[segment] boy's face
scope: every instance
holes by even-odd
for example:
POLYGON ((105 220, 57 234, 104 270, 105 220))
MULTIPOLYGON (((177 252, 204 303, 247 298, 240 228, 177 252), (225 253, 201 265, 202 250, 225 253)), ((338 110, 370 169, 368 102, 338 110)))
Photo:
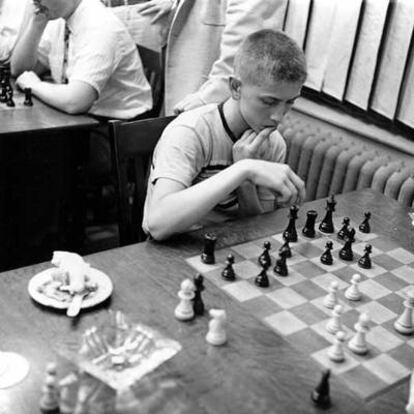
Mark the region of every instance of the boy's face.
POLYGON ((248 83, 241 83, 239 91, 239 109, 246 123, 257 133, 266 128, 276 128, 282 120, 284 116, 291 108, 296 98, 300 96, 302 86, 302 82, 270 81, 270 80, 260 85, 256 85, 248 83))

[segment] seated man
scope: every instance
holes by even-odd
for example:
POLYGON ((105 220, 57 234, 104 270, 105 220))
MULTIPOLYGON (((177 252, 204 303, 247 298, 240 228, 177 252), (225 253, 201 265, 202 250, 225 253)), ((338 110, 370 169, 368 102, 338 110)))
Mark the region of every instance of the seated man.
POLYGON ((211 104, 183 113, 166 128, 155 150, 149 179, 147 196, 144 212, 143 229, 156 239, 164 239, 178 232, 186 231, 193 225, 209 219, 213 210, 234 210, 235 205, 241 215, 251 215, 273 210, 276 206, 300 203, 305 197, 304 183, 284 162, 286 145, 277 128, 283 117, 300 94, 306 75, 306 66, 304 54, 293 40, 282 33, 271 30, 261 30, 248 36, 239 48, 235 58, 234 76, 229 77, 231 97, 221 104, 211 104))
POLYGON ((149 110, 152 105, 150 86, 145 77, 136 47, 126 28, 118 18, 98 0, 33 0, 34 5, 28 9, 27 22, 17 41, 11 60, 12 75, 17 76, 16 84, 22 88, 31 88, 34 95, 46 103, 62 111, 72 114, 87 112, 93 115, 106 118, 131 119, 149 110), (37 76, 50 69, 54 83, 43 81, 37 76))

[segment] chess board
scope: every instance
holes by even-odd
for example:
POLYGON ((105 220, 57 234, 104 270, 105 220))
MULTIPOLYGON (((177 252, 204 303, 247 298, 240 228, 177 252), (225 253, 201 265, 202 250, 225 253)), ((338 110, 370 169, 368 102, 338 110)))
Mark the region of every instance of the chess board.
MULTIPOLYGON (((202 263, 199 255, 187 259, 188 263, 250 312, 283 337, 294 347, 307 355, 323 367, 330 368, 332 374, 340 378, 363 399, 367 400, 407 379, 414 368, 414 335, 403 335, 394 330, 393 323, 402 312, 406 289, 414 282, 414 255, 394 242, 373 232, 366 234, 358 231, 358 223, 350 222, 356 230, 355 242, 353 246, 354 258, 352 262, 345 262, 338 257, 338 253, 344 242, 338 239, 336 234, 325 234, 318 231, 314 239, 305 238, 298 227, 298 243, 291 243, 292 257, 287 260, 289 275, 285 277, 278 276, 272 270, 283 242, 282 233, 265 238, 232 246, 216 251, 216 263, 212 265, 202 263), (345 362, 335 363, 328 358, 328 351, 336 338, 325 329, 333 311, 324 306, 323 301, 327 294, 332 281, 337 281, 339 302, 345 308, 341 318, 347 341, 353 336, 354 326, 361 312, 367 312, 370 317, 370 329, 366 337, 369 348, 367 355, 355 355, 345 344, 345 362), (271 283, 268 288, 256 287, 254 280, 261 270, 257 257, 263 252, 263 244, 266 240, 271 242, 272 267, 267 271, 271 283), (363 295, 361 301, 350 301, 344 297, 344 292, 350 284, 351 276, 356 273, 361 274, 360 290, 363 295), (226 281, 220 276, 229 252, 235 256, 234 270, 237 276, 235 281, 226 281), (367 243, 372 245, 372 269, 361 269, 357 263, 367 243), (332 265, 324 265, 319 261, 327 241, 332 241, 334 247, 332 251, 334 261, 332 265)), ((336 232, 341 226, 343 218, 337 216, 334 220, 336 232)))

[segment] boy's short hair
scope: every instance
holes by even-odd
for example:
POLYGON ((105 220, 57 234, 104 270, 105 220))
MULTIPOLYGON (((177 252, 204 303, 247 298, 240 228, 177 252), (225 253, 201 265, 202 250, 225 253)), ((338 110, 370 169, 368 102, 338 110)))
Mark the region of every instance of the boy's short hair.
POLYGON ((296 42, 282 32, 266 29, 252 33, 246 37, 237 51, 234 62, 234 67, 235 75, 240 77, 242 81, 254 84, 259 84, 269 80, 274 81, 297 82, 304 83, 307 75, 305 55, 296 42))

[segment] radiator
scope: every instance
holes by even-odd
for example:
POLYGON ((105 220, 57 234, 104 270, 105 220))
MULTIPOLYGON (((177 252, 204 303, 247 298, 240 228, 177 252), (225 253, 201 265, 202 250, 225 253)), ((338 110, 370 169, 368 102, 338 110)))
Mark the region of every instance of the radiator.
POLYGON ((348 137, 344 138, 320 127, 316 127, 309 122, 301 119, 295 119, 291 116, 287 116, 284 120, 279 129, 287 144, 287 162, 290 166, 306 183, 307 201, 326 197, 331 194, 338 194, 364 188, 372 188, 398 201, 405 206, 414 207, 414 165, 409 165, 393 156, 383 152, 370 145, 359 142, 348 137))

